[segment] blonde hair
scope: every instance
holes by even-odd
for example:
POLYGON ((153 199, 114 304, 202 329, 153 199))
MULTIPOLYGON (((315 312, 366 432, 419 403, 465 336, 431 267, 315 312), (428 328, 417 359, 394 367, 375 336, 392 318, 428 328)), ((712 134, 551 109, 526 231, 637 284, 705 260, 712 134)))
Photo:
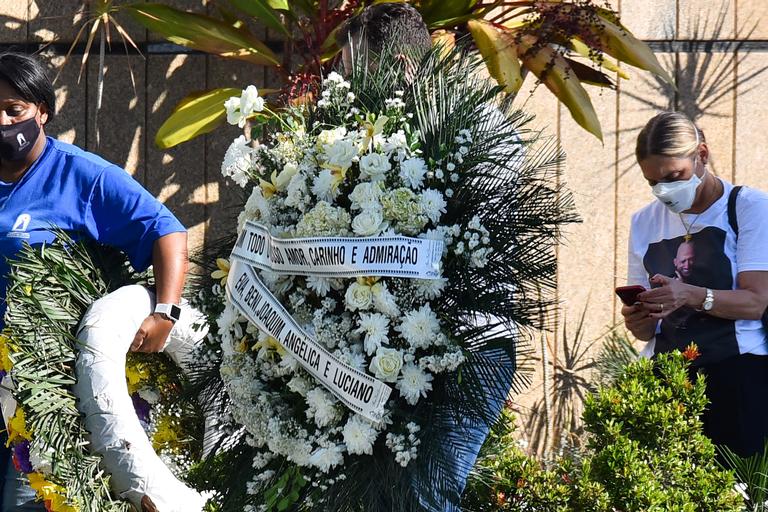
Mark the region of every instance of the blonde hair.
POLYGON ((639 162, 652 155, 679 158, 690 157, 694 155, 700 143, 706 141, 703 132, 687 117, 683 113, 669 111, 660 113, 649 120, 638 136, 636 146, 636 157, 639 162))

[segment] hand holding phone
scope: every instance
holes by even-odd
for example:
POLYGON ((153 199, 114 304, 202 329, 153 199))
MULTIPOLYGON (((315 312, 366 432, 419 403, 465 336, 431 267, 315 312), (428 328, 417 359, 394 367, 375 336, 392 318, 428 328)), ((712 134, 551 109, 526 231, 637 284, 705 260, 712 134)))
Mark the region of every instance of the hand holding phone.
POLYGON ((639 294, 645 292, 646 290, 643 286, 639 285, 630 285, 628 286, 617 287, 615 291, 623 303, 627 306, 632 306, 638 302, 637 298, 639 294))

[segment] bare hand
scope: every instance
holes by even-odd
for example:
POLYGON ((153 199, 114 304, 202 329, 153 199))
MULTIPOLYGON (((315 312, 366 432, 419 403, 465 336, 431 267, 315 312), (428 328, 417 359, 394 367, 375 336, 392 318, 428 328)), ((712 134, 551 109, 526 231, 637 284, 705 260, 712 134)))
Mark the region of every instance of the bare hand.
POLYGON ((172 321, 157 313, 153 313, 144 319, 135 335, 130 348, 131 352, 158 352, 162 350, 174 324, 172 321))
POLYGON ((650 279, 651 285, 659 285, 657 287, 642 293, 638 295, 638 299, 651 318, 656 319, 662 319, 678 309, 688 304, 692 303, 692 299, 699 288, 682 282, 682 281, 657 274, 650 279))
POLYGON ((636 305, 629 306, 623 305, 621 309, 621 313, 624 318, 626 327, 633 333, 639 332, 645 329, 652 320, 648 311, 644 308, 642 304, 634 304, 636 305))

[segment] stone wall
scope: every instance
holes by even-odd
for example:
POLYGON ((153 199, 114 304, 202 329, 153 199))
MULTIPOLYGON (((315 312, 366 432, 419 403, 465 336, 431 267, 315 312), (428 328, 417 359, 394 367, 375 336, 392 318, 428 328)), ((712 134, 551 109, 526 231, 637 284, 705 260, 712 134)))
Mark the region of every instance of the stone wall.
MULTIPOLYGON (((634 68, 616 90, 591 91, 605 135, 603 144, 576 126, 567 112, 548 91, 526 84, 519 98, 520 106, 539 115, 535 123, 558 136, 568 157, 564 170, 584 223, 569 228, 567 241, 559 250, 559 296, 563 307, 552 320, 556 331, 544 335, 555 373, 574 365, 564 346, 573 345, 577 322, 586 308, 583 336, 585 343, 599 338, 620 319, 613 287, 625 283, 626 248, 630 214, 653 198, 632 157, 635 137, 641 126, 658 110, 674 108, 692 115, 705 131, 713 154, 712 167, 718 175, 735 182, 768 189, 768 177, 762 167, 768 118, 766 70, 768 59, 768 3, 763 0, 613 0, 627 26, 659 52, 659 58, 677 80, 675 89, 634 68)), ((76 13, 81 0, 3 0, 0 4, 0 46, 36 52, 45 43, 55 43, 40 53, 54 73, 63 70, 57 84, 60 116, 49 126, 50 134, 94 151, 122 166, 169 205, 191 229, 192 244, 197 247, 231 229, 239 191, 220 178, 219 167, 224 151, 239 130, 229 126, 170 151, 159 151, 153 144, 154 133, 176 104, 187 92, 218 86, 268 85, 269 77, 262 67, 195 54, 179 53, 130 22, 125 27, 146 54, 125 56, 119 37, 113 32, 112 50, 107 53, 103 107, 97 112, 98 57, 93 55, 78 81, 82 44, 65 67, 62 58, 82 22, 76 13)), ((532 361, 537 373, 529 390, 517 400, 523 413, 542 395, 541 362, 532 361)), ((176 6, 201 11, 206 9, 205 0, 176 0, 176 6)), ((538 343, 533 352, 542 354, 538 343)))

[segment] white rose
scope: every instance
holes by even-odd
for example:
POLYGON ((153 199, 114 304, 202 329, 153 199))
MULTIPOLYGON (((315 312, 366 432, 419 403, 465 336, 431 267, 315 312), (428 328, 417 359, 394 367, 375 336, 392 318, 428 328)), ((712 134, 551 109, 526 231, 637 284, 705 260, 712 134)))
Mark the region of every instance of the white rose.
POLYGON ((345 301, 347 306, 351 311, 360 310, 365 310, 370 308, 372 304, 373 298, 370 286, 363 285, 357 282, 355 282, 350 285, 345 294, 345 301))
POLYGON ((359 236, 371 236, 376 235, 381 232, 384 226, 382 213, 378 210, 365 210, 356 216, 352 222, 352 228, 355 234, 359 236))
POLYGON ((379 153, 371 153, 364 156, 360 159, 360 166, 361 176, 369 179, 373 181, 383 180, 387 172, 392 168, 388 158, 384 155, 379 153))
POLYGON ((328 165, 346 170, 352 165, 353 159, 358 155, 358 148, 353 141, 346 139, 341 139, 329 146, 325 146, 325 157, 328 165))
POLYGON ((382 195, 382 190, 380 185, 373 183, 359 183, 348 197, 351 200, 353 209, 361 209, 365 210, 370 209, 377 209, 381 208, 379 201, 382 195))
POLYGON ((386 382, 396 382, 401 369, 403 365, 403 359, 400 350, 380 347, 377 351, 369 366, 369 370, 374 373, 375 377, 386 382))

